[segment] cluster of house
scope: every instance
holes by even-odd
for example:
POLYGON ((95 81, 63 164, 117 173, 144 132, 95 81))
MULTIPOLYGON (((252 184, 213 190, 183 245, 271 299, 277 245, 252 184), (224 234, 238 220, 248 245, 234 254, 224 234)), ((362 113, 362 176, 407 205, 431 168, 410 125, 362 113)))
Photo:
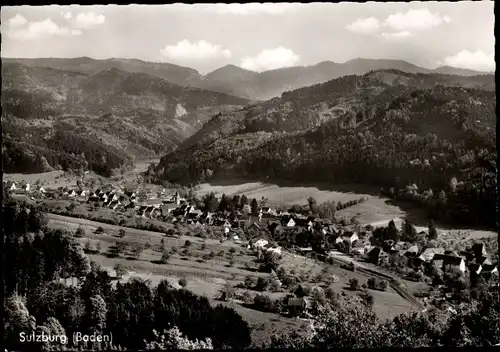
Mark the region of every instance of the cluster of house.
POLYGON ((34 192, 45 193, 46 191, 44 187, 39 185, 33 186, 28 183, 22 182, 24 183, 18 183, 10 181, 3 181, 3 187, 11 191, 18 193, 18 192, 23 193, 30 193, 34 192))
POLYGON ((459 253, 451 250, 446 250, 443 248, 427 248, 421 251, 416 244, 405 250, 399 249, 402 243, 394 243, 391 241, 387 241, 383 248, 378 247, 374 247, 366 253, 368 258, 372 263, 379 265, 383 262, 389 262, 394 261, 399 258, 404 258, 409 267, 420 267, 424 265, 434 264, 438 269, 447 270, 454 268, 464 273, 468 270, 475 275, 490 274, 498 274, 497 266, 493 264, 489 258, 484 243, 476 243, 468 250, 463 251, 459 253))

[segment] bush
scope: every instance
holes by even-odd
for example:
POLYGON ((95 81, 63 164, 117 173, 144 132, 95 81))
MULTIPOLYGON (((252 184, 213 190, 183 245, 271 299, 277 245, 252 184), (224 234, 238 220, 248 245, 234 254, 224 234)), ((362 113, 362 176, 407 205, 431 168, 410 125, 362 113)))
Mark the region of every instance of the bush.
POLYGON ((204 242, 201 246, 201 250, 205 250, 206 249, 206 245, 204 242))
POLYGON ((229 251, 232 255, 233 254, 236 252, 235 248, 230 248, 229 251))
POLYGON ((126 233, 124 229, 120 229, 119 232, 119 237, 121 238, 125 237, 126 233))
POLYGON ((181 287, 185 288, 187 285, 187 279, 184 277, 180 279, 179 282, 178 282, 181 287))
POLYGON ((100 234, 104 232, 104 229, 100 226, 98 227, 97 228, 95 232, 96 234, 100 234))
POLYGON ((185 248, 186 246, 186 248, 191 246, 192 244, 193 243, 189 240, 186 240, 184 246, 185 248))

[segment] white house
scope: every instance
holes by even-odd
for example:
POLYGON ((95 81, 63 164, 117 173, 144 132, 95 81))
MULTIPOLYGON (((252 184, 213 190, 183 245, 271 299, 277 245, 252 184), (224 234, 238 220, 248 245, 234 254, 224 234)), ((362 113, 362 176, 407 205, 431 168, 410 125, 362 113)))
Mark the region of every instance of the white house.
POLYGON ((16 190, 17 188, 15 183, 12 183, 10 187, 10 190, 16 190))
POLYGON ((269 243, 268 242, 268 241, 264 239, 260 239, 253 244, 254 247, 258 247, 262 248, 269 243))
POLYGON ((294 227, 296 223, 295 222, 293 218, 290 218, 285 224, 286 227, 294 227))
POLYGON ((271 247, 273 248, 269 248, 268 247, 267 252, 271 252, 278 255, 281 255, 281 247, 271 247))
POLYGON ((30 190, 30 184, 28 183, 27 182, 24 188, 24 191, 27 192, 31 191, 30 190))
POLYGON ((351 244, 358 240, 359 238, 356 232, 346 232, 341 236, 342 240, 342 241, 347 242, 351 244))

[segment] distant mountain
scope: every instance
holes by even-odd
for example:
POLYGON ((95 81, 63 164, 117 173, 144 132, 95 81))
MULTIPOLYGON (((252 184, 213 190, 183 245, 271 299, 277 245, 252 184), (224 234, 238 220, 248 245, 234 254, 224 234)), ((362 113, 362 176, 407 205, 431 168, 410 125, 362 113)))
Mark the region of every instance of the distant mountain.
POLYGON ((9 58, 2 58, 3 64, 12 63, 19 63, 31 67, 44 67, 67 71, 89 74, 93 74, 114 68, 131 73, 144 73, 167 80, 170 82, 184 86, 199 86, 203 80, 203 76, 193 69, 168 63, 161 63, 147 62, 136 59, 123 59, 115 58, 103 60, 98 60, 85 57, 64 59, 58 58, 41 58, 33 59, 17 58, 13 59, 9 58))
MULTIPOLYGON (((326 61, 310 66, 299 66, 267 71, 252 75, 250 72, 246 74, 247 79, 242 79, 238 71, 234 67, 230 70, 225 70, 224 80, 225 86, 216 85, 209 79, 205 81, 205 87, 216 90, 221 91, 225 89, 232 94, 239 96, 246 97, 253 100, 265 100, 280 96, 284 92, 325 82, 337 78, 348 75, 362 75, 371 71, 385 69, 385 70, 392 69, 410 73, 440 73, 465 76, 485 75, 487 73, 469 70, 457 69, 452 67, 440 68, 433 70, 420 67, 402 60, 370 59, 354 59, 341 64, 328 61, 326 61), (234 79, 229 78, 234 71, 234 79)), ((206 78, 211 77, 211 73, 205 76, 206 78)))
POLYGON ((258 75, 258 73, 238 67, 234 65, 227 65, 211 72, 205 75, 205 80, 211 81, 222 82, 227 83, 225 82, 230 82, 233 80, 251 80, 255 79, 258 75))
POLYGON ((433 72, 438 73, 456 75, 468 76, 485 75, 494 75, 494 72, 484 72, 476 71, 468 69, 457 68, 449 66, 442 66, 433 70, 433 72))
POLYGON ((145 73, 131 73, 114 67, 95 73, 88 74, 45 67, 32 67, 17 63, 4 63, 2 65, 2 121, 4 144, 2 154, 5 172, 36 172, 59 165, 64 168, 88 168, 101 173, 107 173, 128 163, 135 157, 148 157, 172 151, 183 141, 198 130, 205 122, 218 113, 231 111, 240 106, 247 104, 248 100, 197 88, 181 86, 145 73))
POLYGON ((229 64, 203 76, 193 69, 166 63, 159 63, 147 62, 135 59, 117 59, 97 60, 84 57, 71 59, 2 59, 6 63, 18 62, 31 67, 47 67, 61 70, 87 74, 93 74, 114 68, 131 73, 145 73, 171 82, 183 86, 200 88, 228 94, 252 100, 266 100, 280 96, 284 92, 321 83, 347 75, 361 75, 373 70, 388 69, 395 69, 410 73, 440 73, 466 76, 483 75, 487 73, 448 67, 441 67, 435 70, 420 67, 402 60, 370 59, 355 59, 342 63, 337 63, 326 61, 310 66, 299 66, 266 71, 260 73, 254 72, 229 64))
POLYGON ((469 77, 434 74, 415 74, 394 70, 378 70, 359 76, 345 76, 320 84, 284 93, 281 97, 264 102, 250 104, 239 110, 214 116, 190 139, 183 144, 187 148, 179 149, 163 157, 151 176, 154 182, 168 181, 191 184, 213 178, 230 177, 249 177, 289 182, 363 183, 386 188, 403 199, 410 198, 415 202, 428 208, 434 217, 469 224, 495 226, 496 134, 496 102, 494 76, 469 77), (460 187, 450 192, 450 180, 454 177, 462 183, 460 187))

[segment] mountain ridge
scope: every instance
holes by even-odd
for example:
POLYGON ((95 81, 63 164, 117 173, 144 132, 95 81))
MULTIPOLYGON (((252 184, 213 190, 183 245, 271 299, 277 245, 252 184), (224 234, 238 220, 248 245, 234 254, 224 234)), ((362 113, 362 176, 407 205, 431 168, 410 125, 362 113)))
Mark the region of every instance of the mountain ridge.
POLYGON ((246 105, 249 100, 198 88, 181 86, 161 78, 141 72, 132 73, 113 67, 91 74, 65 71, 46 67, 32 67, 17 63, 2 63, 2 97, 3 117, 2 121, 4 144, 2 154, 5 172, 37 172, 56 167, 89 169, 106 174, 129 163, 133 157, 148 157, 162 154, 176 148, 181 142, 194 133, 213 115, 230 110, 239 105, 246 105), (25 136, 31 136, 32 146, 24 143, 25 136), (81 158, 72 156, 83 154, 81 158))
POLYGON ((423 68, 403 60, 383 59, 368 59, 360 58, 349 60, 344 63, 337 63, 326 60, 313 65, 303 66, 296 66, 260 72, 247 70, 232 64, 224 66, 203 75, 194 69, 165 62, 150 62, 138 59, 128 59, 114 58, 102 60, 81 57, 68 59, 54 58, 26 59, 22 58, 3 58, 3 62, 20 62, 29 66, 52 67, 74 72, 95 73, 111 67, 116 67, 129 72, 146 73, 166 80, 179 85, 204 89, 236 96, 251 100, 266 100, 281 96, 283 92, 328 81, 332 79, 352 74, 364 74, 370 71, 380 69, 398 69, 413 73, 437 73, 456 74, 465 76, 476 75, 490 75, 491 73, 455 68, 447 66, 434 69, 423 68))

